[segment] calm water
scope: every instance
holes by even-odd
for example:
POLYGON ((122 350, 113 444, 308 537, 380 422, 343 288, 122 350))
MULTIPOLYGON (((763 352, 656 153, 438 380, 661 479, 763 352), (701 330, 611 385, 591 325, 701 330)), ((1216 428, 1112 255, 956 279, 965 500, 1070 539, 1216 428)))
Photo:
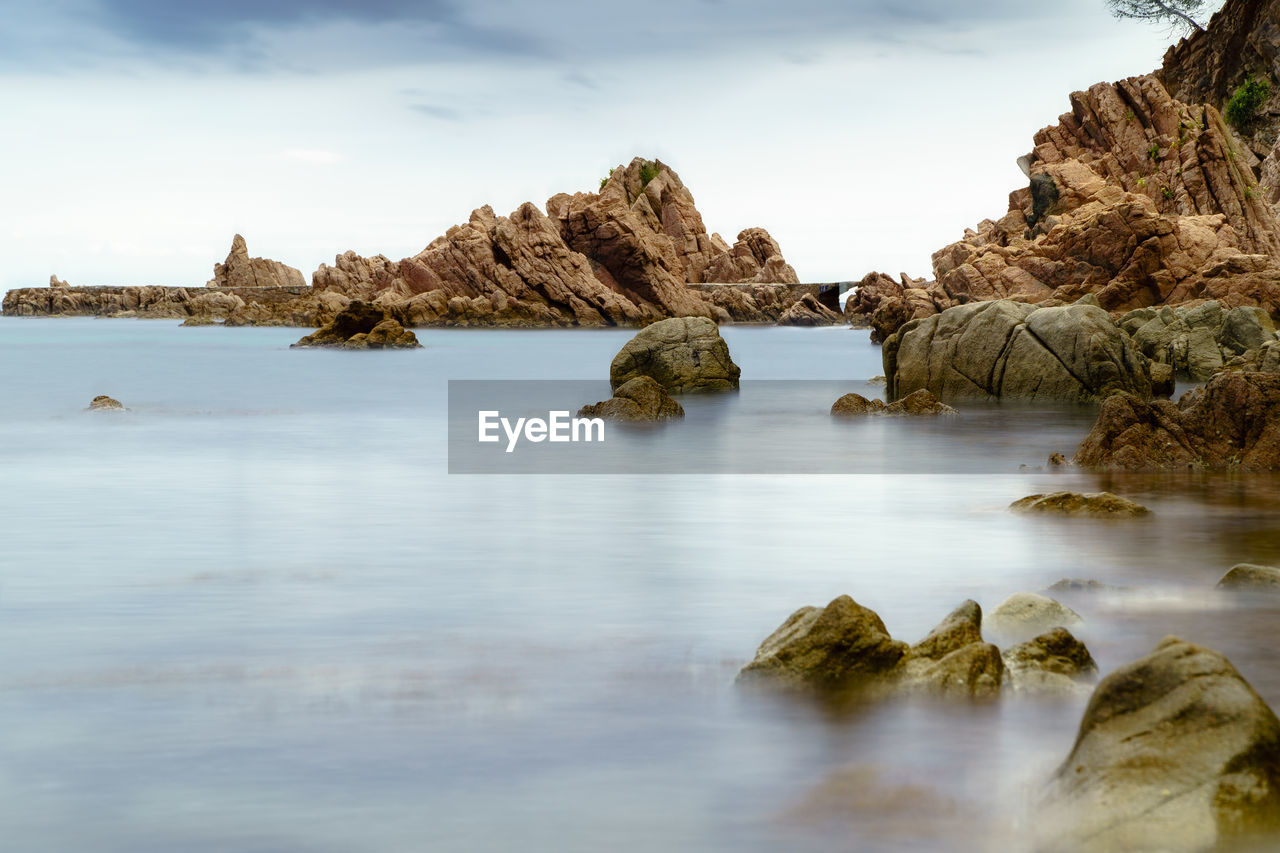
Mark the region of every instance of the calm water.
POLYGON ((298 330, 186 328, 162 321, 0 320, 0 813, 6 849, 56 851, 1021 850, 1036 788, 1070 747, 1083 702, 1012 700, 984 707, 890 704, 846 718, 734 691, 732 677, 762 639, 795 608, 846 593, 879 612, 895 636, 913 642, 969 596, 990 609, 1015 590, 1040 590, 1061 577, 1095 578, 1122 589, 1064 598, 1089 620, 1080 632, 1105 672, 1174 633, 1224 650, 1271 704, 1280 705, 1276 608, 1214 594, 1214 582, 1234 562, 1280 563, 1280 479, 1251 478, 1103 478, 1040 470, 1050 451, 1072 452, 1092 418, 1076 408, 970 407, 952 423, 834 423, 825 412, 839 391, 875 392, 880 356, 862 331, 743 328, 723 332, 747 380, 798 380, 783 399, 753 395, 689 401, 686 422, 628 437, 624 446, 656 459, 718 448, 732 460, 795 458, 800 472, 829 455, 835 474, 448 475, 447 379, 602 379, 628 331, 422 331, 425 350, 382 354, 288 350, 298 330), (1004 508, 1037 490, 1107 487, 1146 502, 1157 514, 1148 522, 1104 523, 1013 517, 1004 508), (87 415, 82 408, 105 392, 134 409, 128 416, 87 415))

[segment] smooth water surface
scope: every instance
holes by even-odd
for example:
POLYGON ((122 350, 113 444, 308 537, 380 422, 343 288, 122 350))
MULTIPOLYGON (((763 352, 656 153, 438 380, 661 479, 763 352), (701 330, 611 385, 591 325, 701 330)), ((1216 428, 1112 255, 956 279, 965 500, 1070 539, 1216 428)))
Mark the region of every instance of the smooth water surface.
POLYGON ((647 455, 725 453, 738 471, 787 447, 807 472, 829 452, 840 474, 448 475, 446 437, 448 379, 603 380, 628 331, 422 330, 423 351, 358 353, 288 349, 299 329, 183 328, 162 320, 0 319, 0 805, 0 834, 9 849, 56 851, 490 851, 1019 850, 1037 788, 1070 748, 1084 699, 1044 703, 1015 698, 980 707, 893 703, 837 718, 804 704, 739 693, 732 680, 762 639, 796 608, 847 593, 878 612, 896 637, 914 642, 966 597, 990 609, 1015 590, 1041 590, 1061 577, 1095 578, 1118 588, 1064 599, 1089 620, 1080 632, 1105 673, 1175 633, 1224 651, 1272 705, 1280 704, 1276 609, 1214 593, 1215 580, 1234 562, 1280 563, 1277 478, 1103 478, 1042 468, 1051 451, 1071 453, 1093 418, 1078 408, 970 406, 954 422, 834 422, 827 413, 836 392, 878 393, 879 352, 861 331, 727 327, 723 332, 746 380, 806 380, 770 409, 748 394, 686 401, 690 418, 635 439, 647 455), (1006 512, 1009 502, 1036 491, 1109 487, 1151 506, 1154 518, 1128 523, 1022 518, 1006 512), (105 392, 133 409, 125 415, 86 414, 84 406, 105 392))

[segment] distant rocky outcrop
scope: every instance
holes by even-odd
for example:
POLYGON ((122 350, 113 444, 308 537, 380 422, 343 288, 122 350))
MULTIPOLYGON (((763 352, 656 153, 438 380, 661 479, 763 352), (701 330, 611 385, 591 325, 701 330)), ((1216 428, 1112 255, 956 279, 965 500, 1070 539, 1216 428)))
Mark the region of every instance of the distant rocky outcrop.
POLYGON ((598 193, 558 194, 548 202, 546 212, 527 202, 505 217, 484 205, 412 257, 399 260, 347 252, 316 270, 309 288, 299 271, 274 261, 249 257, 243 238, 237 235, 225 263, 217 264, 208 288, 62 288, 24 288, 5 295, 5 314, 128 316, 225 319, 227 325, 323 326, 353 299, 376 304, 403 326, 641 326, 669 317, 702 317, 721 322, 754 322, 811 325, 838 323, 842 318, 803 289, 790 287, 799 280, 766 230, 748 227, 732 246, 716 234, 708 234, 688 189, 667 165, 639 158, 614 170, 598 193), (716 282, 742 285, 722 288, 700 286, 716 282))
POLYGON ((1040 838, 1031 848, 1045 851, 1187 853, 1224 849, 1273 849, 1273 843, 1257 848, 1241 842, 1257 842, 1256 834, 1280 830, 1280 720, 1225 657, 1215 651, 1169 636, 1149 655, 1112 672, 1099 683, 1083 715, 1076 742, 1049 785, 1035 823, 1040 838))
POLYGON ((740 368, 733 362, 728 348, 715 323, 704 318, 671 318, 647 326, 628 342, 615 357, 610 368, 611 387, 616 392, 632 379, 641 376, 651 377, 668 392, 676 394, 735 390, 739 387, 740 368))
POLYGON ((295 343, 292 347, 323 347, 349 349, 359 349, 422 348, 413 331, 404 329, 395 319, 389 318, 379 306, 357 300, 352 302, 336 316, 332 322, 311 335, 307 335, 295 343))
POLYGON ((230 251, 225 261, 215 265, 213 278, 205 285, 212 288, 282 287, 302 288, 306 286, 306 280, 299 270, 274 260, 249 257, 245 239, 239 234, 235 234, 230 251))
POLYGON ((907 323, 884 343, 883 358, 890 399, 897 399, 924 388, 943 401, 1013 398, 1091 401, 1123 389, 1145 399, 1153 394, 1149 363, 1106 312, 1091 304, 1040 308, 1010 299, 958 305, 941 313, 907 323))
POLYGON ((581 407, 577 416, 584 418, 600 418, 617 422, 650 423, 683 418, 685 413, 680 403, 669 396, 663 386, 649 376, 643 375, 628 380, 616 389, 611 399, 581 407))
POLYGON ((1146 401, 1130 393, 1118 394, 1104 400, 1094 426, 1078 448, 1074 458, 1078 464, 1103 469, 1139 471, 1148 470, 1220 470, 1267 471, 1280 469, 1280 374, 1226 371, 1216 375, 1205 385, 1187 391, 1176 404, 1165 400, 1146 401))

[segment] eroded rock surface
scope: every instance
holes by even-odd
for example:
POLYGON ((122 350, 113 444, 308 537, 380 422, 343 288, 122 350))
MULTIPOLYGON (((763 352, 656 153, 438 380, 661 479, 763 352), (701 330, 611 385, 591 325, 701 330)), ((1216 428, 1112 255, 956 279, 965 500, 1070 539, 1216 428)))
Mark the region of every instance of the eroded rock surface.
POLYGON ((1096 423, 1076 451, 1075 460, 1078 464, 1103 469, 1136 471, 1190 469, 1264 471, 1280 469, 1280 374, 1227 371, 1215 375, 1206 385, 1189 390, 1177 403, 1161 400, 1147 401, 1131 394, 1117 394, 1103 401, 1096 423))
POLYGON ((335 317, 334 321, 321 329, 300 339, 293 347, 321 347, 355 349, 422 348, 414 333, 403 328, 396 320, 387 317, 379 306, 357 300, 352 302, 335 317))
POLYGON ((704 318, 671 318, 647 326, 628 342, 614 358, 610 371, 611 386, 616 391, 630 380, 639 376, 648 376, 656 380, 667 392, 676 394, 736 390, 739 386, 740 369, 732 360, 728 348, 715 323, 704 318))
POLYGON ((1009 398, 1090 401, 1123 389, 1150 398, 1152 390, 1149 362, 1106 312, 1089 303, 1043 309, 1008 299, 956 306, 933 316, 907 323, 884 344, 883 357, 890 399, 897 399, 919 389, 926 389, 943 401, 1009 398))
POLYGON ((1029 592, 1019 592, 1008 597, 985 618, 984 627, 994 633, 1015 639, 1027 639, 1038 636, 1059 627, 1070 627, 1084 623, 1083 619, 1074 610, 1047 596, 1029 592))
POLYGON ((1169 636, 1149 655, 1114 671, 1099 683, 1084 713, 1076 743, 1052 780, 1037 826, 1042 833, 1040 849, 1055 851, 1163 851, 1169 853, 1215 850, 1259 832, 1274 832, 1280 825, 1280 720, 1223 655, 1214 651, 1169 636))
POLYGON ((1238 564, 1230 569, 1220 580, 1217 585, 1220 589, 1226 589, 1244 591, 1261 591, 1271 593, 1280 593, 1280 568, 1253 564, 1238 564))

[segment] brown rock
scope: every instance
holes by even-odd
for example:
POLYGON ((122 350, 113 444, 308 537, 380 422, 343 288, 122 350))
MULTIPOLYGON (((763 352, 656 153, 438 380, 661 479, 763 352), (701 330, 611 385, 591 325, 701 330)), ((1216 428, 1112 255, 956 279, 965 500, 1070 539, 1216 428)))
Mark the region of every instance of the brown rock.
POLYGON ((1018 512, 1032 512, 1071 516, 1142 517, 1150 514, 1150 510, 1137 503, 1108 492, 1085 494, 1062 491, 1049 494, 1036 494, 1015 501, 1010 508, 1018 512))
POLYGON ((306 281, 299 270, 273 260, 261 258, 250 258, 244 238, 237 233, 225 262, 215 265, 213 278, 207 283, 207 287, 306 287, 306 281))
POLYGON ((1220 580, 1216 586, 1223 589, 1264 591, 1274 593, 1280 593, 1280 568, 1250 564, 1238 564, 1230 569, 1220 580))
POLYGON ((886 341, 882 352, 891 400, 923 388, 943 400, 1012 398, 1092 401, 1117 390, 1131 390, 1145 397, 1151 394, 1149 363, 1107 313, 1090 304, 1040 308, 1009 300, 962 304, 933 316, 909 322, 886 341))
POLYGON ((1280 828, 1280 720, 1223 655, 1171 636, 1160 643, 1152 654, 1111 673, 1099 683, 1084 713, 1075 745, 1053 778, 1037 825, 1043 834, 1034 849, 1061 851, 1168 851, 1172 853, 1224 849, 1280 828))
POLYGON ((1059 627, 1026 642, 1013 646, 1004 653, 1003 658, 1009 683, 1015 690, 1038 693, 1075 692, 1081 684, 1096 679, 1098 668, 1087 647, 1064 628, 1059 627))
POLYGON ((1104 401, 1094 426, 1076 452, 1075 461, 1081 465, 1114 470, 1207 469, 1231 469, 1245 471, 1262 471, 1280 469, 1280 374, 1225 372, 1216 375, 1207 385, 1190 390, 1175 404, 1164 400, 1146 402, 1130 394, 1117 394, 1104 401))
POLYGON ((796 611, 760 645, 754 660, 745 666, 738 675, 738 683, 763 683, 786 688, 815 689, 824 692, 840 692, 870 687, 882 683, 895 668, 907 650, 906 644, 892 639, 878 615, 845 596, 839 596, 825 608, 805 607, 796 611))
POLYGON ((293 347, 327 347, 353 349, 415 348, 421 347, 412 331, 406 330, 395 320, 387 317, 379 306, 357 300, 353 301, 326 326, 315 332, 300 339, 293 347))
POLYGON ((621 422, 656 422, 684 418, 684 410, 680 403, 671 398, 660 384, 649 376, 637 376, 618 387, 611 399, 582 407, 577 414, 580 418, 599 418, 621 422))
POLYGON ((740 369, 732 360, 727 346, 714 322, 703 318, 668 318, 648 326, 626 343, 613 360, 610 371, 611 387, 616 391, 630 380, 639 376, 650 376, 671 394, 736 390, 739 386, 740 369))
POLYGON ((125 407, 118 401, 106 395, 99 395, 94 398, 88 407, 87 411, 127 411, 125 407))

